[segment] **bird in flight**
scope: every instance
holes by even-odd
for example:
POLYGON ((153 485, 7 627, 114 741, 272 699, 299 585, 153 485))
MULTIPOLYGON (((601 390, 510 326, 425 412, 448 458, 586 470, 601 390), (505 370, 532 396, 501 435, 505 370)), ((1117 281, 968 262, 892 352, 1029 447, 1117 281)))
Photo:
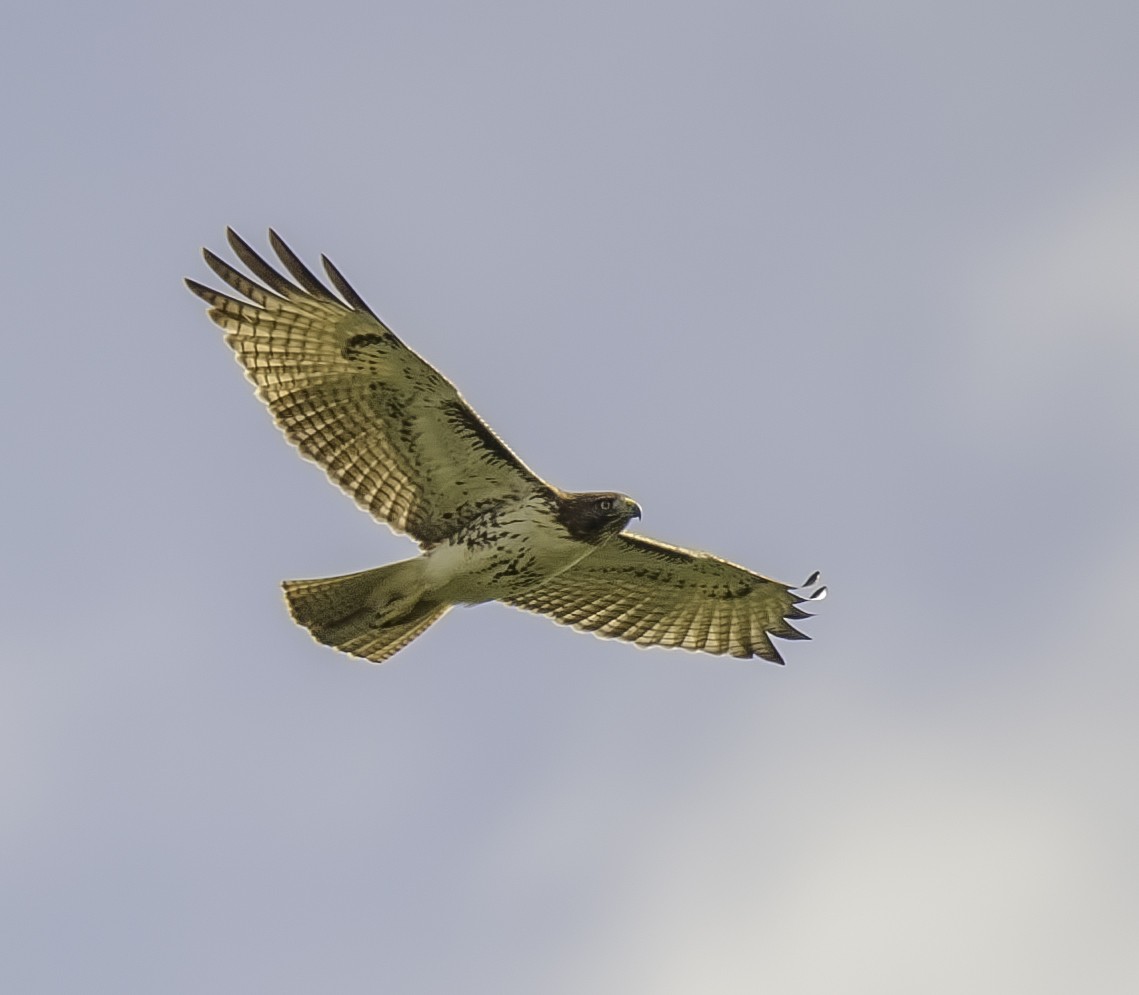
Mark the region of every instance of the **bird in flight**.
POLYGON ((770 637, 806 639, 788 620, 808 617, 799 604, 826 596, 816 573, 797 589, 706 553, 684 549, 624 531, 642 512, 635 500, 618 492, 571 493, 539 479, 497 436, 444 376, 407 347, 374 313, 327 258, 321 258, 333 291, 314 275, 272 230, 268 238, 287 276, 229 229, 228 243, 253 280, 205 248, 205 263, 239 298, 187 279, 187 287, 209 305, 209 317, 227 333, 224 337, 287 438, 373 517, 419 542, 421 554, 396 563, 338 577, 283 582, 291 616, 319 642, 372 662, 381 663, 420 635, 455 605, 499 601, 586 631, 635 643, 783 662, 770 637))

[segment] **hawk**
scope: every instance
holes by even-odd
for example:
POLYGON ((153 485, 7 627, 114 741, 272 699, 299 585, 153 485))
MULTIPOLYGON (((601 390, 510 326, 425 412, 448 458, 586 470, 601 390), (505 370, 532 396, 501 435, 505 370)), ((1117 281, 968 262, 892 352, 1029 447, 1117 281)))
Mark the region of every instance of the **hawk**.
MULTIPOLYGON (((326 257, 321 262, 337 295, 316 277, 272 230, 268 236, 287 277, 229 229, 228 244, 256 279, 248 277, 205 248, 203 257, 212 271, 245 301, 188 279, 187 287, 209 305, 209 317, 226 332, 226 340, 287 439, 375 518, 419 542, 421 554, 397 563, 333 578, 284 581, 284 593, 292 617, 321 643, 378 664, 398 652, 456 605, 499 601, 599 635, 650 645, 783 662, 769 638, 807 639, 787 621, 808 616, 799 604, 825 596, 825 587, 808 594, 706 553, 683 549, 624 531, 642 509, 629 497, 618 492, 569 493, 542 480, 513 453, 465 401, 451 382, 395 337, 326 257)), ((817 572, 802 587, 815 585, 817 572)))

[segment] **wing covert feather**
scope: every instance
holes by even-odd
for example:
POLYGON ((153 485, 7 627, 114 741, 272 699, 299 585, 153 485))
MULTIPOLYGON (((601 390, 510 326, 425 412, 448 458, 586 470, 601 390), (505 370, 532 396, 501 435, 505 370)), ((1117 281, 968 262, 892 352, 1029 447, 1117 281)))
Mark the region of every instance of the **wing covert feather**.
POLYGON ((206 249, 203 256, 212 271, 247 302, 187 279, 188 288, 210 305, 209 317, 226 331, 226 340, 289 441, 374 517, 428 545, 439 541, 488 503, 547 487, 485 424, 446 378, 405 345, 378 319, 335 267, 322 257, 326 272, 342 299, 329 290, 272 231, 269 240, 289 276, 276 269, 230 230, 230 246, 260 284, 206 249))
POLYGON ((805 599, 794 594, 795 589, 709 554, 686 550, 630 533, 621 533, 566 571, 535 588, 506 600, 511 605, 601 636, 635 642, 639 646, 658 645, 746 658, 757 655, 776 664, 784 662, 769 638, 808 639, 786 620, 809 615, 796 606, 805 599))

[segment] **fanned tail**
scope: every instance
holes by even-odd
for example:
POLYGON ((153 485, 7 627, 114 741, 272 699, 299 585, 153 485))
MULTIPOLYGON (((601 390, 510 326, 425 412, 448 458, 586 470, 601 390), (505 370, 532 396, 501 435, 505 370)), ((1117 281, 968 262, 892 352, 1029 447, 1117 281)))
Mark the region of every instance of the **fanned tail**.
POLYGON ((384 661, 413 640, 447 612, 451 606, 430 599, 422 581, 423 561, 418 558, 356 573, 332 578, 286 581, 282 584, 290 612, 295 621, 306 628, 317 641, 352 655, 377 663, 384 661))

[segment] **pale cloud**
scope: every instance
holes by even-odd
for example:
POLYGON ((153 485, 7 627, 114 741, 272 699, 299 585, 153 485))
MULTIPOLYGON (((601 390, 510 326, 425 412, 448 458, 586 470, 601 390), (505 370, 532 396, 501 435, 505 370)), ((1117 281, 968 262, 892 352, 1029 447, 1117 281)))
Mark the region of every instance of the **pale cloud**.
POLYGON ((968 279, 964 317, 967 349, 961 356, 967 362, 954 389, 970 414, 998 437, 1031 430, 1031 421, 1054 396, 1065 396, 1071 378, 1111 378, 1118 364, 1139 370, 1139 156, 1134 154, 1108 168, 1100 168, 1071 189, 1056 193, 1013 228, 979 248, 968 279))
MULTIPOLYGON (((1139 981, 1139 963, 1130 954, 1139 913, 1139 861, 1130 845, 1139 822, 1139 802, 1127 788, 1139 740, 1130 705, 1139 693, 1139 678, 1129 652, 1132 606, 1139 597, 1139 528, 1099 558, 1098 585, 1073 584, 1067 612, 1042 615, 1036 628, 986 651, 992 659, 976 671, 970 697, 937 698, 900 711, 896 701, 863 684, 870 659, 850 659, 840 696, 795 686, 780 690, 781 709, 763 713, 762 726, 725 714, 710 752, 700 763, 674 771, 672 791, 656 791, 635 819, 625 819, 627 784, 587 751, 594 775, 587 783, 557 771, 549 791, 512 816, 493 869, 525 866, 539 880, 569 851, 593 872, 605 853, 611 904, 595 912, 589 959, 568 958, 561 992, 596 990, 616 978, 630 991, 748 993, 763 988, 807 995, 922 991, 942 995, 964 991, 1066 993, 1082 986, 1115 991, 1139 981)), ((925 646, 921 666, 943 674, 962 664, 953 646, 925 646)))

